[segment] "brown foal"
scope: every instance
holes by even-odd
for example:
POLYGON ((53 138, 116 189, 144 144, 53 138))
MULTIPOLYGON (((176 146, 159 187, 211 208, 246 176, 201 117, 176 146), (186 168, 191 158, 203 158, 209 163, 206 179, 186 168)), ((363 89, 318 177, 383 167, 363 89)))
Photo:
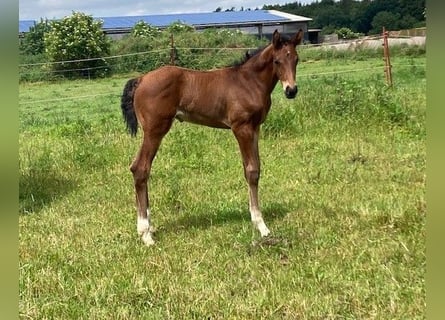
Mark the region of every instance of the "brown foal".
POLYGON ((302 29, 291 38, 284 37, 276 30, 269 45, 252 55, 246 54, 245 61, 235 66, 209 71, 198 71, 172 66, 165 66, 128 81, 124 89, 121 102, 122 111, 128 130, 132 135, 136 135, 139 124, 143 132, 142 144, 130 168, 133 175, 136 197, 137 215, 137 230, 146 246, 153 243, 147 182, 149 178, 152 163, 162 139, 170 129, 175 118, 179 120, 217 128, 231 129, 238 142, 242 157, 245 178, 249 189, 249 208, 252 222, 263 237, 270 233, 264 221, 259 207, 258 188, 260 173, 260 165, 258 143, 260 126, 265 120, 271 105, 271 93, 279 80, 287 98, 294 99, 297 93, 297 87, 295 79, 298 59, 296 48, 303 38, 302 29))

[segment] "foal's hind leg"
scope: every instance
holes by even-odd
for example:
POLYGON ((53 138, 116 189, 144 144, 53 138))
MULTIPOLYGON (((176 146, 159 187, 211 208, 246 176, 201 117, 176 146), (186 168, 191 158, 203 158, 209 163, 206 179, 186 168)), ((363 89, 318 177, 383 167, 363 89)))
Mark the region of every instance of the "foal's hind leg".
POLYGON ((260 176, 260 165, 258 145, 259 126, 254 127, 254 126, 248 124, 240 127, 234 128, 233 131, 238 142, 243 160, 244 173, 249 187, 249 208, 252 222, 259 231, 262 237, 267 236, 270 232, 265 223, 264 222, 259 206, 258 191, 258 184, 260 176))
POLYGON ((148 193, 148 182, 151 169, 152 163, 162 139, 171 126, 172 120, 157 121, 153 128, 144 128, 143 139, 142 145, 130 168, 133 175, 135 188, 137 212, 137 231, 146 245, 150 245, 154 244, 150 222, 150 209, 148 193))

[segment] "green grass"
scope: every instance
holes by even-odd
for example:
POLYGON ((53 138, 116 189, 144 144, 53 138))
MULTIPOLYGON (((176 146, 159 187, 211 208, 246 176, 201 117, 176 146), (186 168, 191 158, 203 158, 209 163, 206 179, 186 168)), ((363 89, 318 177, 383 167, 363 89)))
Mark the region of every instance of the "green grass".
POLYGON ((128 167, 139 146, 140 136, 135 139, 126 134, 119 107, 119 97, 127 77, 87 81, 20 84, 20 127, 19 142, 20 186, 19 201, 20 317, 38 319, 425 319, 425 121, 426 103, 425 58, 401 58, 393 57, 394 88, 384 86, 383 68, 350 73, 328 73, 383 65, 380 58, 361 61, 333 60, 307 61, 299 65, 299 94, 295 101, 286 100, 279 85, 273 94, 273 107, 263 127, 260 143, 261 164, 260 198, 265 220, 274 236, 262 241, 250 222, 247 190, 236 142, 231 132, 177 122, 164 140, 152 169, 151 196, 156 245, 146 248, 137 235, 132 180, 128 167), (102 94, 96 97, 64 98, 102 94))

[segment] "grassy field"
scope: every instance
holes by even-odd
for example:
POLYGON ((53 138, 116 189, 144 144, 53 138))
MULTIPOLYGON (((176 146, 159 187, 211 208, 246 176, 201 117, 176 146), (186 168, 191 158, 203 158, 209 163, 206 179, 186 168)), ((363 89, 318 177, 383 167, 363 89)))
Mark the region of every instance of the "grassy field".
POLYGON ((237 144, 231 132, 176 122, 161 146, 152 171, 151 196, 156 245, 146 248, 137 235, 132 180, 128 167, 139 146, 140 138, 131 138, 125 131, 119 104, 120 95, 127 77, 98 80, 21 84, 19 150, 20 173, 19 254, 20 319, 425 319, 425 123, 426 101, 425 56, 414 58, 392 57, 394 86, 391 90, 384 85, 382 59, 306 61, 300 64, 298 74, 299 94, 295 101, 286 100, 279 85, 273 94, 273 105, 262 131, 260 146, 261 163, 260 198, 264 217, 273 235, 262 241, 250 222, 247 191, 237 144))

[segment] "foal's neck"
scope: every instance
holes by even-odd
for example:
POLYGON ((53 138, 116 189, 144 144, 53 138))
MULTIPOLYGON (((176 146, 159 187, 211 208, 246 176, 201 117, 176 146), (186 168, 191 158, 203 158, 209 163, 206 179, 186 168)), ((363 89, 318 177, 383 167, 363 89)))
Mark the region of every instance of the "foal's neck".
POLYGON ((273 46, 269 45, 256 55, 251 58, 246 62, 245 66, 245 70, 248 70, 249 73, 253 73, 256 75, 251 75, 251 77, 258 81, 261 86, 265 86, 268 94, 272 92, 278 80, 278 79, 274 72, 273 67, 273 46))

